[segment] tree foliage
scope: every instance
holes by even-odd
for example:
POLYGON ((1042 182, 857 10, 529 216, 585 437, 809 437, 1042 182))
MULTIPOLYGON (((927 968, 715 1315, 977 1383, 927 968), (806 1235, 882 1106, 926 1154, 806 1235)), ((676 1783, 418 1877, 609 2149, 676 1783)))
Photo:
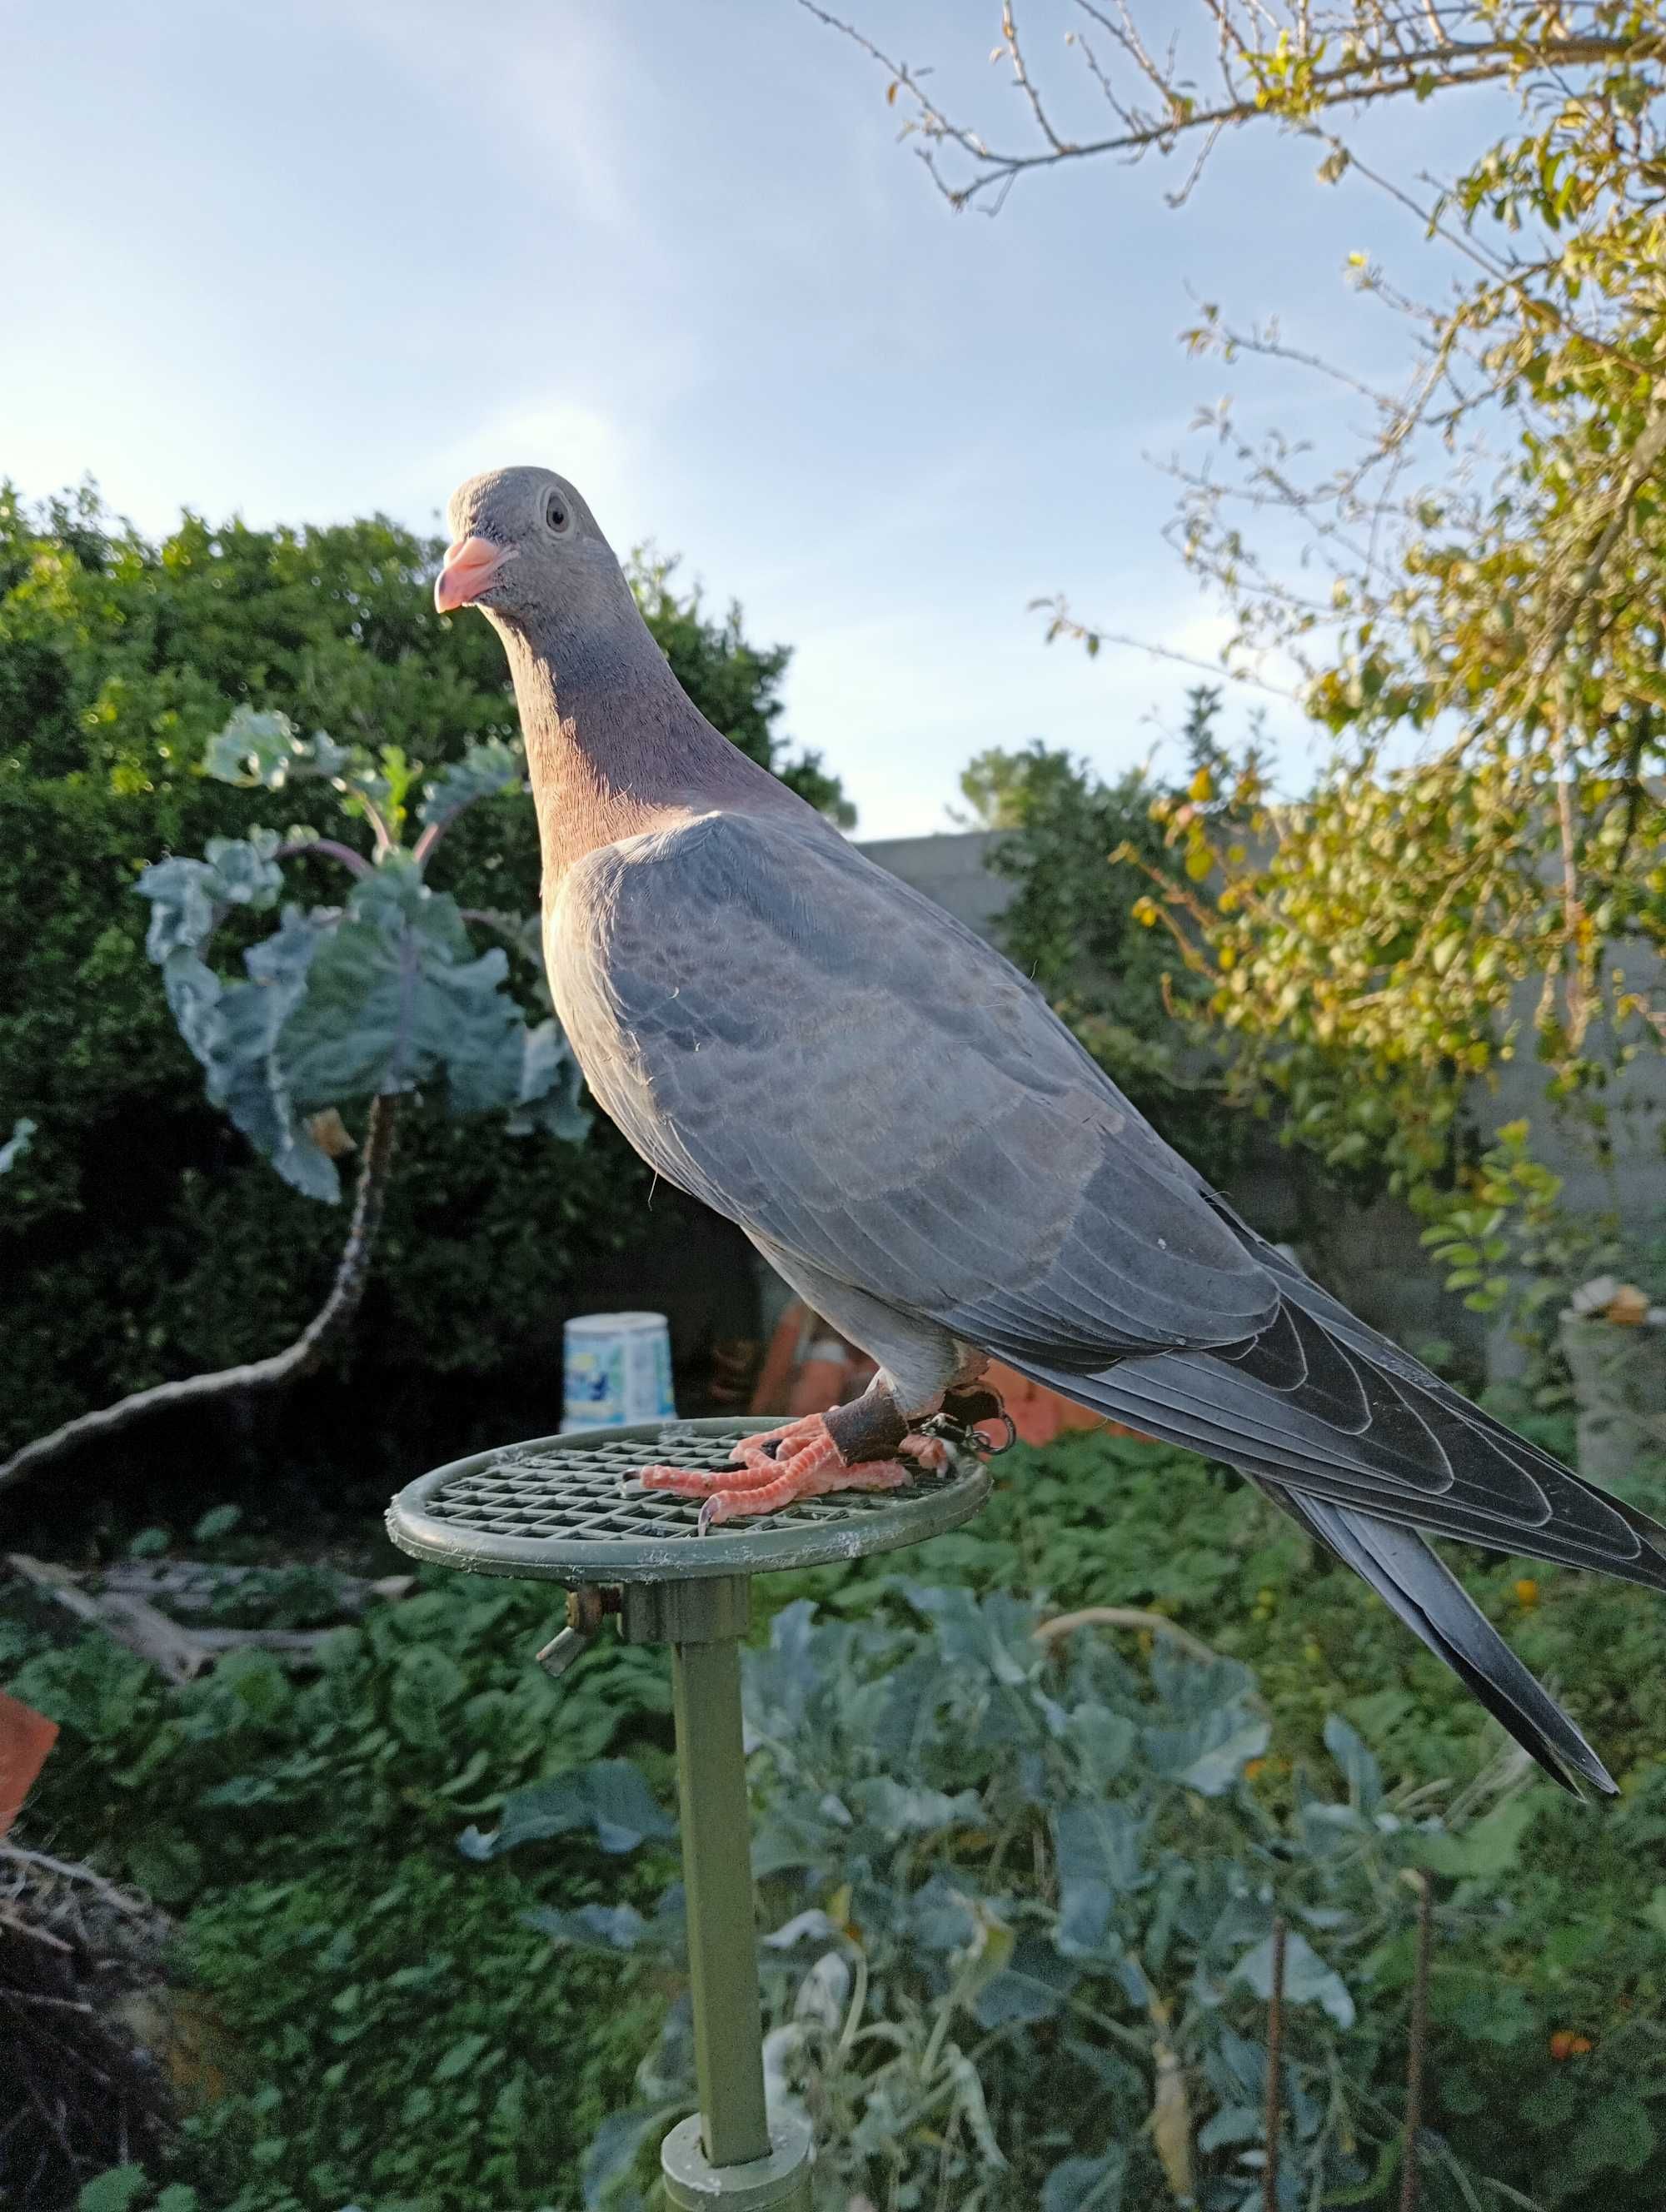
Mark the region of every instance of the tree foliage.
MULTIPOLYGON (((1660 486, 1666 447, 1666 10, 1655 0, 1455 0, 1416 9, 1360 0, 1320 5, 1213 3, 1183 12, 1079 3, 1061 61, 1028 37, 1026 9, 1003 4, 998 48, 1024 126, 1014 143, 946 109, 927 72, 879 58, 931 172, 956 205, 999 199, 1029 174, 1113 155, 1186 160, 1183 198, 1237 130, 1279 130, 1312 145, 1320 180, 1384 196, 1421 228, 1409 276, 1353 253, 1345 275, 1365 302, 1401 319, 1409 374, 1399 386, 1296 348, 1270 319, 1247 323, 1209 302, 1183 341, 1227 366, 1255 358, 1347 392, 1359 420, 1347 450, 1316 448, 1292 428, 1261 437, 1239 429, 1229 399, 1204 413, 1208 459, 1179 463, 1175 544, 1234 617, 1225 663, 1248 679, 1291 669, 1310 714, 1337 742, 1334 763, 1301 805, 1276 807, 1262 779, 1243 786, 1256 835, 1222 840, 1201 807, 1176 801, 1165 817, 1180 860, 1155 908, 1176 927, 1245 1079, 1288 1098, 1293 1127, 1340 1166, 1377 1160, 1425 1203, 1468 1167, 1455 1139, 1467 1085, 1529 1049, 1544 1065, 1547 1097, 1607 1146, 1615 1077, 1666 1039, 1657 959, 1666 945, 1665 507, 1660 486), (1472 120, 1471 149, 1442 178, 1377 157, 1363 118, 1481 85, 1498 94, 1451 110, 1472 120), (1055 118, 1084 89, 1105 104, 1100 131, 1067 129, 1055 118)), ((1111 634, 1055 603, 1052 624, 1097 647, 1111 634)))
MULTIPOLYGON (((0 1224, 0 1314, 9 1351, 0 1395, 0 1452, 57 1421, 183 1371, 225 1368, 290 1340, 331 1284, 341 1231, 329 1210, 284 1200, 227 1116, 230 1106, 323 1192, 336 1171, 305 1129, 319 1109, 354 1109, 339 1034, 319 997, 289 1042, 306 1037, 305 1097, 284 1109, 258 1044, 309 949, 335 948, 317 980, 337 1011, 350 963, 368 988, 395 945, 423 939, 449 988, 477 996, 495 1031, 492 1082, 503 1099, 517 1031, 521 1085, 555 1098, 535 962, 514 931, 537 902, 539 867, 533 810, 503 784, 518 731, 499 644, 482 621, 436 619, 429 592, 439 544, 380 518, 325 528, 264 531, 190 517, 158 541, 112 518, 89 489, 36 514, 0 490, 0 1129, 28 1118, 36 1133, 8 1176, 0 1224), (157 939, 191 1041, 182 1035, 147 951, 147 921, 165 912, 157 939), (423 859, 420 890, 379 867, 398 840, 423 859), (274 868, 295 922, 270 930, 274 868), (216 918, 208 959, 189 953, 206 915, 216 918)), ((453 1125, 435 1085, 404 1109, 398 1177, 382 1233, 390 1273, 360 1317, 364 1401, 402 1409, 374 1447, 405 1454, 430 1442, 436 1392, 465 1419, 477 1393, 496 1393, 500 1411, 548 1393, 560 1322, 576 1273, 640 1237, 648 1179, 609 1130, 541 1174, 508 1120, 453 1125)), ((716 723, 789 776, 795 764, 777 732, 784 653, 751 647, 734 617, 717 624, 666 578, 646 597, 648 618, 681 679, 716 723)), ((396 1085, 432 1073, 419 1057, 391 1067, 396 1085)), ((380 1075, 410 1041, 384 1030, 380 1075)))
MULTIPOLYGON (((1036 740, 1022 749, 990 749, 972 760, 960 779, 963 794, 981 825, 1004 833, 986 856, 988 867, 1014 887, 998 925, 1002 945, 1116 1082, 1204 1173, 1225 1181, 1240 1154, 1240 1131, 1221 1109, 1225 1078, 1219 1061, 1176 1016, 1196 1012, 1207 987, 1187 970, 1173 975, 1172 948, 1139 926, 1140 884, 1133 869, 1112 866, 1113 859, 1137 856, 1153 871, 1165 860, 1164 834, 1152 812, 1166 788, 1141 769, 1106 781, 1085 761, 1036 740)), ((1219 687, 1199 685, 1190 693, 1183 738, 1189 777, 1220 752, 1215 729, 1223 699, 1219 687)))

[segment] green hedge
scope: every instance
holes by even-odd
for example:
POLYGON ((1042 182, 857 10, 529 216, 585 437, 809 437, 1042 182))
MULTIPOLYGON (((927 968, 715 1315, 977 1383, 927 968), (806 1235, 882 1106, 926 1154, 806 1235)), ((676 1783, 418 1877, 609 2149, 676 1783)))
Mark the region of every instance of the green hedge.
MULTIPOLYGON (((34 1142, 9 1176, 0 1230, 0 1455, 77 1413, 171 1376, 262 1355, 286 1343, 320 1300, 345 1226, 342 1215, 288 1192, 203 1099, 200 1073, 175 1031, 143 945, 148 910, 131 888, 146 864, 266 821, 284 826, 283 802, 204 779, 203 745, 238 704, 283 708, 301 726, 371 744, 396 744, 433 772, 477 738, 515 734, 500 643, 482 620, 436 618, 429 590, 440 546, 378 517, 333 527, 264 532, 192 518, 155 543, 111 517, 90 492, 34 517, 0 486, 0 1125, 33 1119, 34 1142)), ((580 1148, 452 1124, 417 1105, 405 1113, 400 1171, 346 1387, 340 1364, 262 1422, 259 1453, 238 1464, 268 1486, 285 1466, 403 1467, 520 1413, 555 1426, 561 1323, 605 1265, 664 1231, 682 1202, 663 1191, 648 1223, 646 1172, 607 1131, 580 1148)), ((644 611, 681 680, 720 728, 835 815, 848 816, 837 783, 812 755, 789 760, 775 729, 787 652, 750 645, 735 611, 715 619, 659 565, 635 570, 644 611)), ((449 837, 436 874, 464 905, 530 912, 538 903, 537 835, 530 804, 511 796, 481 805, 449 837)), ((77 1476, 139 1489, 240 1449, 237 1412, 140 1433, 77 1476)), ((303 861, 295 888, 307 900, 337 896, 339 878, 303 861)))

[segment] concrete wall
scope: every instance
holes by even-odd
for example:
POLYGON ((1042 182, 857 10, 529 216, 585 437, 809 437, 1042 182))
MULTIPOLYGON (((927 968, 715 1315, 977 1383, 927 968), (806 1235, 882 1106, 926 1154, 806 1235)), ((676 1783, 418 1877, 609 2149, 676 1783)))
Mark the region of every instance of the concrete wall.
POLYGON ((931 897, 990 943, 998 942, 995 925, 1012 896, 1012 884, 991 872, 986 864, 987 854, 1001 842, 1003 832, 980 831, 860 842, 858 848, 866 857, 931 897))

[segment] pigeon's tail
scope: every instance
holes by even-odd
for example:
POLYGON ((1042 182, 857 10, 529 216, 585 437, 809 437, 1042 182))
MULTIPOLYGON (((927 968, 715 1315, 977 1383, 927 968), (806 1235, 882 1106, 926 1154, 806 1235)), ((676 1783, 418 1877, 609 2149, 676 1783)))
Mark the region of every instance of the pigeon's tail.
POLYGON ((1617 1795, 1617 1786, 1581 1731, 1522 1662, 1416 1530, 1292 1492, 1264 1480, 1260 1485, 1273 1499, 1366 1581, 1426 1645, 1454 1670, 1474 1696, 1553 1778, 1578 1795, 1581 1780, 1604 1794, 1617 1795))
POLYGON ((1146 1434, 1205 1453, 1237 1468, 1363 1577, 1556 1779, 1572 1788, 1580 1778, 1608 1792, 1614 1787, 1583 1736, 1517 1660, 1415 1531, 1456 1537, 1511 1553, 1590 1568, 1666 1593, 1666 1529, 1625 1501, 1594 1487, 1455 1391, 1409 1355, 1362 1322, 1214 1200, 1277 1284, 1281 1299, 1274 1319, 1252 1340, 1213 1347, 1132 1356, 1089 1374, 993 1346, 1036 1379, 1146 1434))

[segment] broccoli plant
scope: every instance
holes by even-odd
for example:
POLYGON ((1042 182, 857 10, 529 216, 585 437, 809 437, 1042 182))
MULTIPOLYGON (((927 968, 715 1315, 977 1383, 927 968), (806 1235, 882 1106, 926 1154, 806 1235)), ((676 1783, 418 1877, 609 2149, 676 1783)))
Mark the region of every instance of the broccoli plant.
MULTIPOLYGON (((149 1412, 228 1390, 273 1387, 316 1364, 360 1304, 393 1159, 398 1101, 410 1094, 440 1095, 452 1113, 504 1115, 512 1133, 581 1139, 588 1127, 580 1074, 543 981, 537 917, 464 909, 427 880, 435 851, 457 818, 475 804, 525 788, 521 757, 515 747, 494 739, 423 782, 421 765, 387 744, 374 755, 320 733, 304 738, 284 714, 240 709, 207 746, 202 769, 220 781, 277 794, 311 785, 341 817, 342 836, 298 825, 211 840, 201 858, 167 857, 143 871, 136 889, 150 903, 148 948, 182 1037, 204 1070, 208 1097, 295 1190, 336 1204, 343 1195, 338 1160, 357 1148, 345 1118, 362 1109, 365 1129, 353 1214, 334 1281, 324 1304, 294 1343, 267 1359, 168 1382, 83 1416, 27 1444, 0 1468, 1 1487, 74 1446, 125 1427, 149 1412), (307 907, 286 897, 286 864, 313 858, 339 868, 340 903, 307 907), (276 915, 276 927, 244 948, 240 974, 214 957, 216 937, 234 918, 276 915), (506 940, 524 958, 540 1012, 530 1020, 508 988, 510 950, 499 941, 478 949, 472 933, 506 940)), ((1 1167, 22 1149, 15 1137, 0 1158, 1 1167)))

